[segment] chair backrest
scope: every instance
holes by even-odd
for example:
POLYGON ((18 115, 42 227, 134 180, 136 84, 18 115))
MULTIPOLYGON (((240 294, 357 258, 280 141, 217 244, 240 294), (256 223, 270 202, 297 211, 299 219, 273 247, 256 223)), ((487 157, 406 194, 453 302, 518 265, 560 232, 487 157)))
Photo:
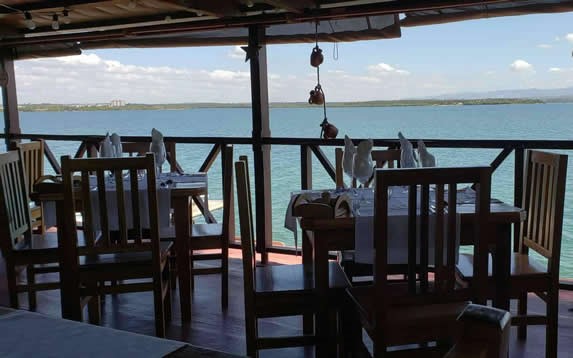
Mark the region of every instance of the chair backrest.
POLYGON ((22 152, 19 150, 0 154, 0 247, 5 256, 22 240, 31 240, 31 220, 28 202, 28 196, 26 182, 26 177, 22 161, 22 152))
MULTIPOLYGON (((374 284, 376 297, 380 299, 377 311, 377 319, 384 320, 386 310, 390 305, 447 302, 473 299, 484 302, 487 280, 487 236, 489 232, 491 167, 466 167, 455 168, 376 169, 374 240, 375 257, 374 284), (455 271, 457 248, 461 221, 457 213, 458 184, 472 184, 475 183, 475 211, 472 229, 474 240, 474 279, 471 286, 466 288, 456 287, 455 271), (407 242, 407 286, 401 283, 403 290, 392 290, 388 277, 390 272, 388 260, 389 238, 397 233, 390 232, 391 220, 396 220, 396 213, 391 214, 389 205, 389 190, 401 192, 390 195, 400 195, 404 187, 408 188, 405 216, 407 214, 407 235, 401 239, 407 242), (429 274, 433 271, 433 281, 429 274)), ((464 210, 468 210, 468 204, 464 202, 464 210)))
POLYGON ((44 175, 44 142, 40 140, 38 141, 33 141, 25 143, 20 143, 16 146, 22 151, 22 159, 26 175, 26 181, 29 193, 33 189, 33 185, 38 178, 44 175))
POLYGON ((243 266, 244 288, 246 311, 251 312, 254 304, 255 280, 256 259, 255 250, 255 241, 253 223, 253 215, 252 210, 247 161, 241 159, 235 163, 236 182, 240 227, 241 242, 243 266))
MULTIPOLYGON (((371 155, 376 168, 381 168, 385 167, 390 168, 400 168, 400 159, 401 151, 398 149, 388 149, 386 150, 372 150, 371 155)), ((344 187, 344 178, 342 164, 343 157, 344 151, 342 148, 335 148, 335 178, 337 187, 344 187)), ((352 186, 356 186, 355 181, 353 181, 352 186)))
POLYGON ((523 194, 523 207, 527 213, 526 219, 521 226, 521 241, 522 251, 529 248, 549 259, 550 263, 550 270, 558 274, 562 231, 567 165, 568 155, 529 150, 526 155, 525 172, 525 180, 523 194))
MULTIPOLYGON (((86 246, 76 249, 75 237, 65 242, 73 248, 66 252, 76 252, 78 256, 108 253, 152 251, 153 265, 159 270, 159 235, 156 174, 153 155, 149 153, 145 157, 123 158, 101 158, 71 159, 68 155, 61 158, 64 191, 65 215, 65 224, 75 228, 75 216, 74 203, 80 202, 86 246), (74 175, 81 177, 79 184, 74 183, 74 175), (144 237, 142 232, 143 228, 149 228, 144 237), (111 233, 117 232, 117 238, 111 233), (90 177, 91 172, 96 174, 90 177)), ((76 236, 77 230, 66 230, 76 236)))
MULTIPOLYGON (((143 156, 149 152, 150 146, 150 142, 122 142, 122 152, 128 156, 143 156)), ((176 146, 174 142, 165 142, 166 156, 166 161, 169 163, 171 172, 177 172, 176 150, 176 146)))
POLYGON ((227 234, 230 241, 234 239, 234 207, 233 172, 233 145, 227 145, 222 148, 221 154, 222 156, 222 165, 223 181, 222 185, 223 189, 223 218, 222 216, 223 233, 227 234))

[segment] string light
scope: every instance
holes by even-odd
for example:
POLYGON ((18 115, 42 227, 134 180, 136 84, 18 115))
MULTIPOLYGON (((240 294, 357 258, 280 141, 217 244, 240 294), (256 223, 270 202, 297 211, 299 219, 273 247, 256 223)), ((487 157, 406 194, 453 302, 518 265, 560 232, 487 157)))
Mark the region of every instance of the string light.
POLYGON ((34 30, 36 27, 36 25, 32 18, 32 16, 29 11, 24 13, 25 17, 25 26, 30 30, 34 30))
POLYGON ((66 9, 64 9, 62 15, 63 13, 62 23, 67 25, 71 23, 71 20, 69 16, 69 11, 66 9))
POLYGON ((168 15, 166 15, 164 19, 165 22, 170 22, 172 21, 172 17, 168 15))
POLYGON ((57 14, 53 14, 52 19, 52 21, 51 26, 53 30, 59 30, 60 26, 59 22, 59 18, 57 14))
POLYGON ((128 7, 128 8, 133 9, 137 7, 137 3, 136 0, 129 0, 128 7))
POLYGON ((250 0, 248 0, 247 2, 246 0, 246 5, 248 8, 252 8, 254 6, 254 2, 250 0))

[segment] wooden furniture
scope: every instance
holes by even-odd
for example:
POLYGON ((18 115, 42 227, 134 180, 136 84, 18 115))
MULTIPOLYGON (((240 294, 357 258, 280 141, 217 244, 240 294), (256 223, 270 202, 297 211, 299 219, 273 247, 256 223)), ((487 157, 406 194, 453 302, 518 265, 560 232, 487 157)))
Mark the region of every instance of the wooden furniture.
MULTIPOLYGON (((44 143, 42 139, 38 141, 33 141, 25 143, 18 143, 17 146, 22 152, 22 159, 24 166, 26 177, 26 184, 29 192, 31 191, 36 180, 44 175, 44 143)), ((45 230, 45 225, 42 219, 43 217, 43 211, 42 204, 41 203, 30 206, 30 211, 32 223, 32 228, 37 230, 42 234, 45 230)))
POLYGON ((99 324, 100 294, 153 291, 154 303, 156 336, 165 337, 165 320, 170 319, 171 310, 170 301, 168 253, 171 243, 160 243, 158 221, 157 191, 154 159, 151 153, 144 157, 130 158, 104 158, 72 159, 68 156, 62 157, 62 173, 64 193, 64 223, 61 247, 62 287, 62 297, 66 304, 64 313, 69 313, 71 319, 81 320, 82 310, 82 301, 89 300, 90 322, 99 324), (75 228, 75 203, 81 200, 81 209, 86 243, 85 247, 78 247, 76 231, 69 228, 75 228), (140 209, 139 200, 147 200, 147 213, 140 209), (118 229, 112 228, 110 220, 113 216, 118 218, 118 229), (90 173, 96 173, 95 189, 90 181, 90 173), (75 185, 73 177, 78 172, 82 181, 75 185), (112 240, 112 231, 119 231, 118 238, 112 240), (117 212, 108 213, 113 205, 114 200, 117 212), (114 185, 116 190, 105 190, 108 185, 114 185), (149 227, 145 237, 142 233, 143 227, 149 227), (126 213, 131 208, 131 221, 126 213), (110 184, 110 172, 114 179, 110 184), (97 205, 93 205, 92 201, 97 201, 97 205), (138 178, 138 173, 145 175, 138 178), (125 180, 123 174, 128 174, 125 180))
MULTIPOLYGON (((131 157, 134 156, 143 156, 150 151, 150 142, 122 142, 122 150, 123 154, 126 154, 131 157)), ((177 162, 176 157, 176 146, 174 142, 165 142, 166 158, 166 162, 169 164, 171 172, 176 172, 180 169, 177 162)))
POLYGON ((208 193, 206 185, 201 183, 191 183, 184 185, 179 185, 171 190, 171 195, 174 223, 174 227, 169 228, 161 233, 162 240, 170 240, 175 242, 174 250, 176 258, 182 321, 189 321, 191 317, 191 292, 194 274, 221 274, 221 303, 223 308, 227 308, 228 300, 228 250, 229 240, 234 234, 234 227, 232 191, 232 146, 228 146, 222 150, 224 180, 223 187, 223 223, 191 224, 190 206, 191 200, 208 193), (194 268, 192 262, 196 260, 221 260, 221 266, 213 268, 194 268), (193 250, 207 250, 210 249, 220 249, 221 253, 209 253, 193 254, 193 250))
MULTIPOLYGON (((243 265, 245 313, 245 322, 247 346, 247 356, 258 357, 258 350, 265 349, 309 345, 317 343, 328 344, 326 336, 321 336, 318 332, 316 337, 311 334, 293 337, 260 337, 258 329, 258 318, 313 314, 322 307, 336 307, 349 284, 340 266, 335 262, 328 263, 327 274, 329 278, 327 296, 323 297, 316 295, 312 267, 303 265, 272 265, 257 267, 255 253, 254 230, 252 220, 253 216, 247 166, 245 161, 240 160, 235 163, 243 265)), ((331 340, 331 345, 336 342, 331 340)))
MULTIPOLYGON (((546 357, 553 357, 557 356, 559 275, 559 271, 567 165, 568 155, 529 150, 526 155, 525 172, 525 180, 523 194, 523 206, 528 215, 521 225, 519 252, 511 254, 511 269, 510 276, 506 283, 511 298, 518 299, 518 314, 512 318, 512 324, 518 326, 518 336, 521 340, 526 338, 526 324, 546 324, 546 357), (547 312, 545 316, 539 315, 527 315, 527 292, 533 292, 546 302, 547 312), (532 250, 547 260, 545 265, 527 253, 532 250)), ((460 255, 459 272, 462 279, 472 280, 473 258, 470 254, 460 255)))
POLYGON ((6 265, 8 287, 11 307, 18 308, 18 292, 28 292, 28 306, 31 311, 36 309, 36 291, 45 290, 60 289, 60 281, 35 283, 35 273, 58 272, 57 264, 59 260, 57 235, 55 233, 33 234, 31 218, 28 201, 27 177, 22 160, 24 151, 20 150, 0 154, 0 246, 6 265), (26 283, 19 282, 19 272, 16 268, 21 266, 26 268, 26 283), (51 266, 35 267, 43 264, 52 264, 51 266))
POLYGON ((490 201, 491 167, 470 167, 466 168, 428 168, 385 170, 376 169, 374 236, 374 286, 350 288, 348 292, 356 307, 361 323, 373 342, 374 357, 386 356, 388 347, 420 343, 436 342, 438 351, 442 348, 442 343, 454 343, 460 327, 456 319, 467 305, 467 301, 485 302, 487 271, 487 250, 490 220, 490 201), (456 285, 455 269, 460 221, 457 214, 457 184, 476 183, 475 224, 473 228, 474 254, 479 265, 474 266, 474 281, 472 286, 460 287, 456 285), (388 189, 393 186, 408 186, 407 221, 407 255, 407 283, 390 283, 389 278, 389 220, 388 189), (430 186, 434 189, 431 195, 430 186))
POLYGON ((510 324, 511 316, 509 312, 490 307, 472 304, 469 304, 458 318, 462 325, 461 337, 451 351, 446 354, 445 358, 507 358, 509 351, 509 342, 510 324))
MULTIPOLYGON (((387 150, 372 150, 371 152, 372 158, 376 168, 381 168, 385 167, 390 168, 396 168, 400 167, 400 157, 401 151, 398 149, 389 149, 387 150)), ((345 186, 343 169, 342 165, 343 155, 344 152, 342 148, 335 148, 335 180, 337 188, 341 188, 345 186)), ((355 180, 353 180, 351 187, 357 186, 355 180)))

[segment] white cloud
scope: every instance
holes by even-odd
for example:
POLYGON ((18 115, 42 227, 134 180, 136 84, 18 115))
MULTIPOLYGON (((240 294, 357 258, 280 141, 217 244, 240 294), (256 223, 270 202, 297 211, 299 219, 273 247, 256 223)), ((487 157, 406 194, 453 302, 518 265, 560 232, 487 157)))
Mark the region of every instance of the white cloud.
POLYGON ((546 49, 548 49, 553 47, 553 45, 549 44, 539 44, 538 43, 537 48, 546 49))
POLYGON ((510 66, 511 70, 515 71, 516 72, 530 72, 534 71, 534 69, 532 65, 524 60, 518 59, 513 62, 510 66))
POLYGON ((398 69, 388 64, 384 63, 379 63, 377 64, 368 66, 368 70, 373 73, 381 75, 393 74, 408 75, 411 73, 405 70, 399 69, 398 69))
POLYGON ((565 38, 568 42, 573 43, 573 33, 568 33, 565 37, 565 38))
POLYGON ((551 72, 559 72, 563 71, 563 69, 556 67, 552 67, 551 69, 550 67, 548 71, 551 72))
POLYGON ((244 60, 246 54, 240 46, 235 46, 227 53, 228 57, 235 59, 244 60))

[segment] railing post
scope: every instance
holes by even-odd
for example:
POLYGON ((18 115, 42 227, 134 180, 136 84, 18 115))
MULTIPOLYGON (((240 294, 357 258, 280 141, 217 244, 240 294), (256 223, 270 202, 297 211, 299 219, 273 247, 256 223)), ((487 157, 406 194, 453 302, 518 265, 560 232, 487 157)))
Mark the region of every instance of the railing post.
POLYGON ((301 190, 307 190, 312 188, 312 152, 308 145, 300 145, 301 157, 301 190))
MULTIPOLYGON (((522 207, 522 202, 524 179, 524 147, 515 148, 514 178, 514 207, 522 207)), ((514 225, 514 244, 513 248, 515 253, 519 250, 520 240, 520 225, 514 225)))
POLYGON ((14 66, 14 61, 11 54, 7 51, 3 51, 0 55, 0 84, 2 88, 2 95, 4 111, 5 135, 6 150, 9 150, 15 147, 15 143, 20 141, 19 139, 15 140, 11 140, 11 134, 21 134, 18 110, 17 93, 16 88, 14 66))
POLYGON ((263 145, 262 140, 271 136, 270 130, 268 92, 266 48, 264 41, 265 31, 263 26, 251 25, 249 29, 249 41, 246 49, 247 57, 250 62, 250 71, 252 106, 252 120, 253 128, 252 132, 254 159, 256 229, 256 250, 261 253, 261 263, 268 263, 268 258, 267 248, 272 246, 272 214, 271 191, 271 168, 270 145, 263 145))

